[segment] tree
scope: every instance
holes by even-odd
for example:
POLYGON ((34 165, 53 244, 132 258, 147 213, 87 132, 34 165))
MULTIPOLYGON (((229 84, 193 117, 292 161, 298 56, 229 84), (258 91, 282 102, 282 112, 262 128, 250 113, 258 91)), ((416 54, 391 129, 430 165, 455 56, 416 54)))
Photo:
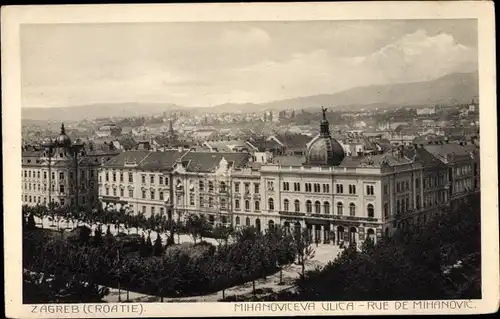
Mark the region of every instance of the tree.
POLYGON ((94 245, 99 246, 102 244, 103 240, 102 235, 102 231, 100 226, 98 226, 94 231, 94 245))
POLYGON ((36 228, 36 224, 34 218, 34 214, 32 213, 31 212, 28 216, 27 221, 27 225, 26 223, 27 229, 28 229, 32 230, 36 228))
POLYGON ((208 227, 208 223, 204 216, 196 215, 189 215, 186 222, 186 229, 193 239, 193 240, 195 244, 197 239, 198 239, 202 240, 203 236, 203 235, 208 227))
POLYGON ((154 244, 153 251, 154 256, 156 256, 158 257, 163 255, 164 249, 163 249, 161 237, 159 233, 158 233, 154 244))
POLYGON ((303 230, 295 232, 294 237, 295 246, 298 264, 302 266, 302 270, 301 274, 303 278, 305 275, 305 265, 307 261, 313 259, 315 256, 315 252, 311 244, 310 235, 307 228, 303 230))

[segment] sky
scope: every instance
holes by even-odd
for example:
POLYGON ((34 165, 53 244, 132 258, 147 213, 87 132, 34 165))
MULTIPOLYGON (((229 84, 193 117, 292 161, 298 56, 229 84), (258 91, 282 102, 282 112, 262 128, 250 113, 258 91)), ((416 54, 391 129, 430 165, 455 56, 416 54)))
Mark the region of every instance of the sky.
POLYGON ((98 103, 141 102, 173 103, 185 106, 204 107, 227 103, 257 103, 318 94, 329 94, 360 86, 431 80, 452 73, 477 71, 477 20, 351 20, 347 21, 244 22, 131 23, 95 24, 62 24, 22 25, 21 30, 21 70, 23 107, 73 106, 98 103))

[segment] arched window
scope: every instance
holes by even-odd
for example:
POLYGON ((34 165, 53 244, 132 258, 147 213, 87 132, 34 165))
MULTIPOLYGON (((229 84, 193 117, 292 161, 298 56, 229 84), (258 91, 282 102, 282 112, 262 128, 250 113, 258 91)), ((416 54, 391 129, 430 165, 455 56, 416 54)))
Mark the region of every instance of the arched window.
POLYGON ((235 223, 238 227, 240 224, 240 217, 238 216, 237 215, 235 219, 235 223))
POLYGON ((251 223, 250 225, 250 219, 248 216, 246 219, 246 226, 249 227, 250 227, 251 223))
POLYGON ((326 214, 330 214, 330 206, 329 202, 326 202, 325 200, 324 205, 324 213, 326 214))
POLYGON ((239 210, 240 208, 240 201, 241 200, 237 199, 235 201, 235 209, 239 210))
POLYGON ((374 206, 372 204, 368 204, 367 207, 367 209, 368 217, 373 218, 374 216, 374 206))
POLYGON ((221 192, 225 192, 226 190, 226 183, 223 181, 221 181, 220 184, 220 190, 221 192))
POLYGON ((338 202, 337 205, 337 214, 339 215, 343 215, 343 206, 342 202, 338 202))
POLYGON ((318 201, 316 201, 315 204, 315 213, 320 214, 321 212, 321 203, 318 201))
POLYGON ((309 200, 307 200, 306 203, 306 211, 307 213, 311 213, 312 211, 312 202, 309 200))
POLYGON ((257 218, 255 222, 256 228, 259 233, 261 230, 261 224, 260 219, 257 218))
POLYGON ((294 201, 294 204, 295 212, 300 212, 300 202, 298 199, 294 201))
POLYGON ((273 198, 269 198, 268 201, 268 210, 270 211, 274 211, 274 202, 273 198))
POLYGON ((384 217, 387 218, 389 217, 389 207, 388 203, 385 203, 384 206, 384 217))
POLYGON ((209 192, 212 192, 214 189, 213 182, 211 181, 210 180, 208 184, 209 190, 209 192))
POLYGON ((273 229, 274 227, 274 221, 272 220, 271 219, 268 223, 269 229, 273 229))
POLYGON ((284 199, 284 211, 289 211, 289 201, 288 199, 284 199))
POLYGON ((220 204, 221 207, 219 207, 223 210, 226 210, 227 208, 226 203, 226 199, 222 198, 221 198, 220 202, 221 206, 220 204))
POLYGON ((260 203, 259 201, 255 201, 254 204, 255 211, 260 211, 260 203))
POLYGON ((355 216, 356 214, 356 207, 354 203, 350 203, 349 206, 349 212, 350 216, 355 216))
POLYGON ((250 204, 249 200, 245 200, 245 210, 249 211, 250 209, 250 204))

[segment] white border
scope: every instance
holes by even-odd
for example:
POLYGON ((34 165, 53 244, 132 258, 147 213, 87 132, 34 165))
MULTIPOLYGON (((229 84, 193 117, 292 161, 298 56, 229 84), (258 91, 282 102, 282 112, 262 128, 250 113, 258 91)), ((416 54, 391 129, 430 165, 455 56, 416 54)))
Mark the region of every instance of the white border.
POLYGON ((287 315, 426 314, 445 314, 490 313, 498 310, 500 284, 499 279, 498 221, 496 123, 496 85, 494 31, 494 10, 492 2, 481 1, 439 2, 375 2, 321 3, 186 4, 166 5, 78 5, 56 6, 18 6, 2 7, 1 23, 3 132, 4 220, 5 282, 6 316, 27 318, 42 317, 50 318, 63 317, 137 317, 138 313, 124 312, 89 314, 31 313, 30 305, 22 305, 21 290, 21 254, 20 207, 21 185, 19 177, 21 170, 21 126, 20 45, 19 28, 22 23, 98 23, 228 21, 349 20, 374 19, 441 19, 478 18, 478 52, 479 60, 481 161, 482 239, 482 279, 483 299, 471 302, 475 308, 436 310, 396 310, 392 302, 388 311, 366 311, 366 303, 356 302, 355 310, 339 313, 321 311, 321 303, 317 303, 315 311, 279 311, 235 312, 233 303, 148 303, 140 304, 143 316, 153 317, 162 316, 218 316, 287 315))

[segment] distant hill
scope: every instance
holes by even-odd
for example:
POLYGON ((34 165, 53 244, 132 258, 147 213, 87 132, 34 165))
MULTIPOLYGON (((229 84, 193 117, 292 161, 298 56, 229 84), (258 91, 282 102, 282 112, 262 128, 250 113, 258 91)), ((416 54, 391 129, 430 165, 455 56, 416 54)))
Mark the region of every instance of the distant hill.
POLYGON ((248 103, 228 103, 206 108, 197 107, 192 108, 166 103, 126 103, 98 104, 70 107, 44 108, 22 108, 22 119, 45 120, 49 119, 56 120, 69 120, 119 116, 121 117, 153 115, 172 110, 188 110, 206 112, 236 112, 250 110, 266 110, 305 109, 313 107, 325 106, 331 109, 348 109, 353 110, 367 107, 390 108, 405 106, 420 106, 442 104, 460 104, 467 103, 479 96, 478 75, 476 71, 473 73, 456 73, 447 75, 431 81, 368 86, 355 88, 331 94, 324 94, 281 100, 258 104, 248 103))
POLYGON ((26 108, 22 108, 22 116, 23 120, 27 119, 32 120, 52 120, 56 121, 71 120, 78 120, 111 117, 152 116, 167 111, 184 109, 184 107, 178 105, 165 103, 98 103, 96 104, 67 107, 26 108))
MULTIPOLYGON (((358 109, 369 106, 373 107, 386 108, 404 106, 467 103, 478 96, 479 89, 478 84, 478 75, 475 71, 474 73, 454 73, 431 81, 407 83, 401 83, 386 85, 378 85, 363 87, 359 87, 331 94, 325 94, 282 100, 255 105, 251 108, 269 109, 271 110, 294 109, 306 109, 312 107, 324 106, 334 109, 345 108, 354 109, 358 109)), ((230 107, 234 109, 244 107, 244 105, 233 104, 230 107)), ((229 105, 224 105, 225 109, 229 108, 229 105)))

